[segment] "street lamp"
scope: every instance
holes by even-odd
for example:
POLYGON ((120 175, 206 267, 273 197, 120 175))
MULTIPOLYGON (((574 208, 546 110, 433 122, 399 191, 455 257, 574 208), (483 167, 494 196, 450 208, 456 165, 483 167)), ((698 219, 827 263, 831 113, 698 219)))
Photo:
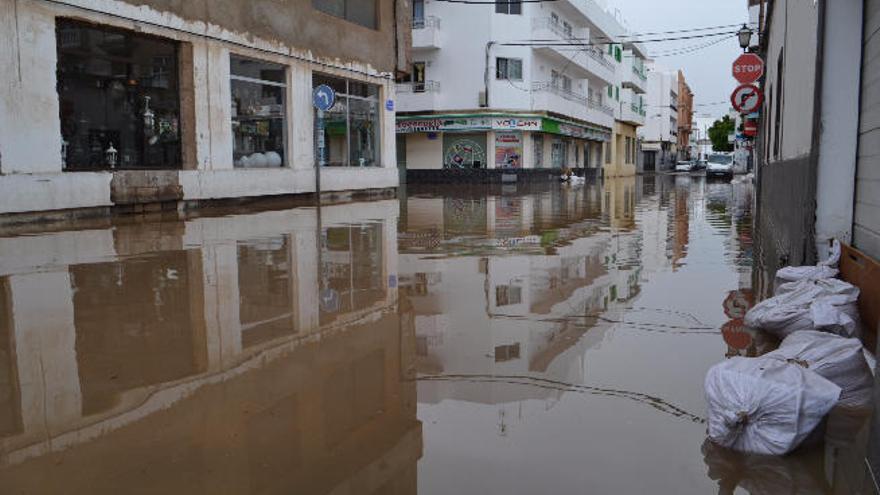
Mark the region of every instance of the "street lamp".
POLYGON ((752 34, 752 30, 744 24, 743 24, 742 28, 737 32, 738 39, 740 47, 745 51, 749 46, 752 34))

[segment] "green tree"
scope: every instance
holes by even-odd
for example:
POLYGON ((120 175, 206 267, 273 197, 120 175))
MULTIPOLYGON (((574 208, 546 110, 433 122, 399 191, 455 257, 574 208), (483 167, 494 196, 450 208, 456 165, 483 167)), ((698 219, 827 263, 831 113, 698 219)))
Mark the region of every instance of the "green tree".
POLYGON ((712 143, 713 151, 720 152, 728 152, 734 149, 733 144, 728 142, 728 136, 733 133, 734 133, 735 123, 727 114, 722 119, 716 120, 708 130, 709 137, 712 143))

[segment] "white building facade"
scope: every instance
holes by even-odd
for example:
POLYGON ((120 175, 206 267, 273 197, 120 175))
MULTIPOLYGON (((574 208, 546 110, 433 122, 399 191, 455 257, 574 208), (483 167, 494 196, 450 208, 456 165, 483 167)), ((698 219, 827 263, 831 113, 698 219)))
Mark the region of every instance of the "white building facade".
MULTIPOLYGON (((616 118, 620 118, 620 103, 632 89, 622 89, 618 67, 633 65, 624 56, 623 46, 609 44, 621 30, 615 19, 592 0, 570 0, 542 3, 461 4, 431 0, 413 1, 413 76, 397 83, 398 164, 405 164, 408 171, 452 169, 508 169, 579 168, 600 170, 611 157, 616 118)), ((624 118, 632 118, 629 99, 624 118)))
POLYGON ((643 167, 645 172, 668 170, 674 168, 677 153, 678 105, 678 86, 677 73, 666 69, 652 62, 648 66, 647 114, 644 127, 639 130, 639 136, 642 140, 643 167))
POLYGON ((0 53, 0 216, 89 209, 105 211, 118 206, 142 208, 145 203, 176 207, 223 199, 314 193, 316 189, 317 142, 326 140, 329 151, 319 182, 323 191, 396 188, 393 98, 396 55, 392 49, 382 50, 397 39, 392 0, 377 1, 374 10, 357 19, 342 19, 319 0, 277 7, 261 1, 243 2, 239 15, 225 16, 223 5, 202 14, 165 2, 0 0, 0 33, 4 40, 0 53), (311 91, 319 82, 333 85, 339 94, 336 106, 328 116, 324 140, 317 137, 311 91), (261 31, 246 28, 249 18, 264 17, 271 9, 278 22, 261 31), (322 29, 306 33, 295 26, 308 19, 322 29), (336 35, 340 42, 329 47, 322 41, 336 35))

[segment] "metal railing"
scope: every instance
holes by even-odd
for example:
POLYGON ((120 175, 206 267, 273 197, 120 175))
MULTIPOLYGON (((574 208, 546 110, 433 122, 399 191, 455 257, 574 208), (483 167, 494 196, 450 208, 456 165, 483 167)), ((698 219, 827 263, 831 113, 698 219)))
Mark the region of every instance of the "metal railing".
POLYGON ((427 16, 419 18, 412 18, 412 29, 439 28, 440 26, 440 19, 435 16, 427 16))
POLYGON ((613 63, 608 60, 605 56, 604 51, 593 46, 588 46, 586 49, 587 54, 592 58, 608 69, 613 71, 614 67, 613 63))
POLYGON ((587 100, 586 96, 576 93, 558 86, 549 81, 544 81, 540 82, 532 82, 532 91, 538 92, 543 91, 549 92, 557 95, 570 101, 583 104, 586 104, 587 100))
POLYGON ((647 76, 644 72, 643 69, 640 69, 634 65, 633 64, 632 69, 633 73, 637 76, 643 81, 647 81, 647 76))
POLYGON ((592 109, 599 111, 606 114, 606 115, 613 116, 614 112, 613 108, 603 104, 600 100, 592 99, 587 99, 587 106, 592 109))
POLYGON ((396 89, 398 93, 438 93, 440 90, 440 82, 438 81, 429 80, 422 82, 402 82, 396 84, 396 89))

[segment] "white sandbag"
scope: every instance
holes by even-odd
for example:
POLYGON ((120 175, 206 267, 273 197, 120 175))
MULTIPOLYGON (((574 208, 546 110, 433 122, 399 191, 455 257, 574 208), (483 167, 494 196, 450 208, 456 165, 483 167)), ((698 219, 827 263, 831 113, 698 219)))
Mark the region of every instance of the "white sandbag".
POLYGON ((756 455, 737 452, 720 446, 709 440, 705 440, 701 448, 707 468, 707 474, 710 479, 717 481, 720 494, 747 493, 751 495, 774 495, 787 494, 810 495, 825 495, 825 480, 822 471, 814 468, 808 456, 776 456, 756 455))
POLYGON ((823 265, 807 266, 785 267, 778 270, 775 275, 774 288, 775 293, 778 291, 781 285, 802 280, 818 280, 822 279, 833 278, 837 276, 839 272, 836 268, 823 265))
POLYGON ((801 365, 839 386, 842 391, 837 405, 850 408, 859 408, 868 406, 872 402, 873 386, 873 377, 863 352, 863 347, 859 339, 843 337, 820 331, 799 331, 790 335, 783 340, 778 349, 763 356, 769 358, 777 358, 801 365))
POLYGON ((838 268, 841 254, 841 245, 838 239, 833 239, 832 246, 829 254, 829 258, 825 260, 818 263, 817 266, 826 266, 834 268, 838 268))
POLYGON ((744 319, 747 326, 764 330, 782 338, 796 331, 819 329, 848 337, 857 337, 860 333, 857 301, 859 294, 858 288, 846 282, 836 279, 824 279, 822 280, 802 280, 781 285, 777 291, 777 295, 760 302, 748 311, 744 319))
POLYGON ((841 391, 840 387, 804 367, 779 359, 761 357, 757 358, 735 357, 711 367, 705 379, 705 391, 708 404, 708 437, 720 445, 742 452, 759 454, 782 455, 796 448, 810 433, 837 402, 841 391))

